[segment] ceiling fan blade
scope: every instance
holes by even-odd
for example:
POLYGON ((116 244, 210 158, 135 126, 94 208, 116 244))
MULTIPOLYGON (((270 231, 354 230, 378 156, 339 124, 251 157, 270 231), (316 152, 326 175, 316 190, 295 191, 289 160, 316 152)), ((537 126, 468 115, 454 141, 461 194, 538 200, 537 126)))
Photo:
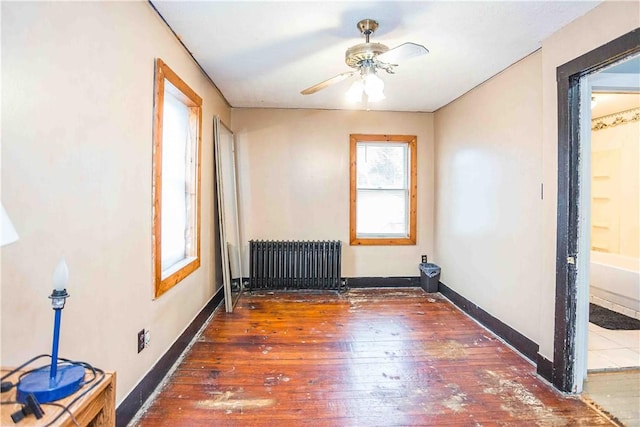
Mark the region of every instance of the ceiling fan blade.
POLYGON ((349 72, 345 72, 337 75, 329 79, 319 83, 301 91, 301 94, 306 95, 312 94, 331 85, 339 82, 345 79, 350 77, 356 73, 356 71, 351 71, 349 72))
POLYGON ((410 42, 406 42, 387 51, 377 56, 376 59, 382 62, 392 64, 396 64, 400 62, 414 57, 423 55, 429 52, 427 48, 421 45, 410 42))

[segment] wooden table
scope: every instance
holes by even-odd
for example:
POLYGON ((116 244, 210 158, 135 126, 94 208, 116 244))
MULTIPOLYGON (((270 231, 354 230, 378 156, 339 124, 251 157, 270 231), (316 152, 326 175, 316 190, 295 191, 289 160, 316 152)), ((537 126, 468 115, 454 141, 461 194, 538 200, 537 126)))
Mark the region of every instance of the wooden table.
MULTIPOLYGON (((78 424, 82 426, 115 426, 115 390, 116 376, 115 372, 105 372, 104 378, 90 391, 76 402, 69 408, 78 424)), ((68 412, 59 407, 47 404, 41 405, 45 414, 43 418, 37 420, 34 415, 29 415, 17 424, 11 419, 11 415, 22 408, 20 404, 1 404, 0 409, 0 427, 11 426, 22 427, 47 425, 55 419, 62 411, 66 412, 51 425, 58 427, 76 425, 68 412)), ((84 386, 77 392, 65 398, 54 402, 61 405, 67 406, 75 399, 77 395, 95 383, 91 383, 84 386)), ((1 395, 1 402, 16 401, 16 387, 1 395)), ((22 372, 18 372, 4 380, 15 383, 22 372)), ((0 377, 11 371, 11 368, 1 368, 0 377)), ((87 381, 93 374, 86 374, 87 381)))

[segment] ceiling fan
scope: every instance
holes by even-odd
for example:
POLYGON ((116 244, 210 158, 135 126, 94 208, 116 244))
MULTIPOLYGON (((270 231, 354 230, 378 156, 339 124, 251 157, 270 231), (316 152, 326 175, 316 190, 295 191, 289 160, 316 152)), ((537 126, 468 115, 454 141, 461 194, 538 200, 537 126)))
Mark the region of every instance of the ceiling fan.
POLYGON ((428 49, 420 44, 407 42, 391 49, 382 43, 370 43, 370 37, 379 26, 378 22, 372 19, 365 19, 358 22, 357 27, 365 37, 366 41, 348 48, 345 54, 345 63, 356 70, 344 72, 301 91, 301 94, 306 95, 312 94, 331 85, 359 74, 359 78, 355 81, 347 92, 347 99, 354 101, 361 100, 365 94, 368 101, 373 102, 384 99, 383 89, 385 84, 377 75, 377 70, 383 70, 392 75, 395 69, 401 61, 428 53, 428 49))

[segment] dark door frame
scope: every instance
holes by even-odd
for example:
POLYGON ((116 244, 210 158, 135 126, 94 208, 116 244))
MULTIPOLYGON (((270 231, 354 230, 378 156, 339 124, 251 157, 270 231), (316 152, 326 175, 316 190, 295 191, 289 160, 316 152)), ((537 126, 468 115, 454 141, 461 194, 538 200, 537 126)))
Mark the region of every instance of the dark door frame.
POLYGON ((576 263, 569 263, 569 257, 575 258, 578 254, 578 225, 580 126, 579 118, 580 106, 580 78, 621 60, 640 51, 640 27, 563 65, 557 68, 558 102, 558 188, 557 211, 556 288, 554 349, 553 362, 552 381, 555 387, 565 392, 572 392, 574 388, 574 377, 577 299, 576 298, 576 263))

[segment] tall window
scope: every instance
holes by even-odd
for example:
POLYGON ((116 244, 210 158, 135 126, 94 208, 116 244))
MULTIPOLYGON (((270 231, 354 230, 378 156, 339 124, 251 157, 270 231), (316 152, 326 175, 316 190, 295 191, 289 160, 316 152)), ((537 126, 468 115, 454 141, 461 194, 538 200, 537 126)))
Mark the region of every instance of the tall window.
POLYGON ((417 162, 416 151, 417 137, 408 135, 372 135, 352 134, 350 140, 350 241, 352 245, 416 245, 416 205, 417 189, 416 176, 417 162))
POLYGON ((160 59, 156 59, 155 75, 153 177, 154 196, 153 217, 153 232, 154 238, 153 253, 155 284, 155 297, 160 296, 199 267, 200 263, 200 148, 202 115, 201 111, 202 99, 160 59))

